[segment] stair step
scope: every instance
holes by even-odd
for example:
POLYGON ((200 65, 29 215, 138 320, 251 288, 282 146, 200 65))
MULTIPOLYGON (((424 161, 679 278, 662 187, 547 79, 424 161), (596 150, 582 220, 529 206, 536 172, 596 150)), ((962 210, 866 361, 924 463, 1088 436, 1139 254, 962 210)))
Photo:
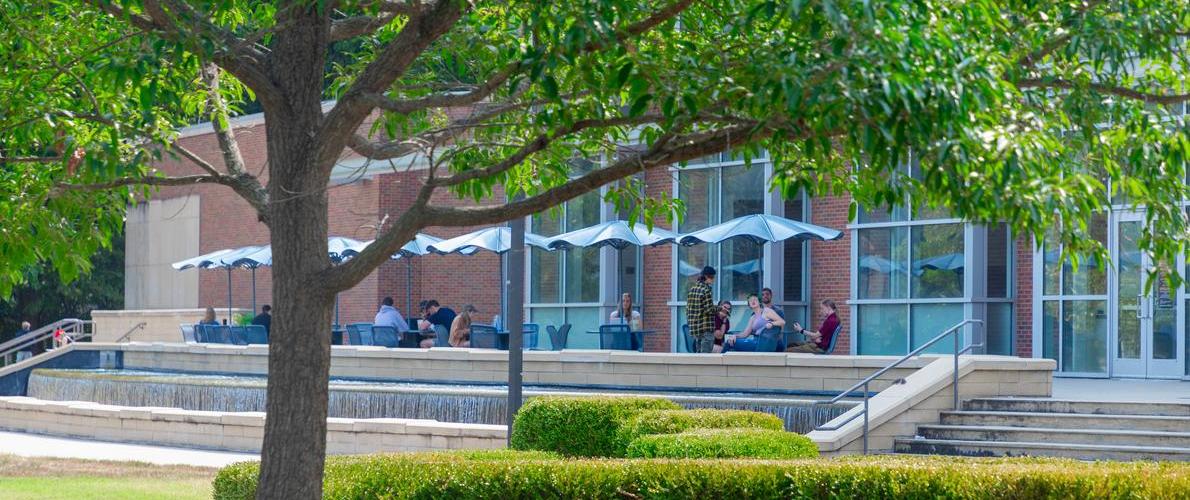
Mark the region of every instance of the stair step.
POLYGON ((974 411, 1001 411, 1010 412, 1092 414, 1125 415, 1169 416, 1190 417, 1190 402, 1183 403, 1175 402, 1110 402, 1063 400, 1048 398, 978 398, 964 401, 962 409, 974 411))
POLYGON ((942 411, 940 421, 944 425, 971 425, 1040 428, 1091 429, 1109 429, 1139 431, 1190 432, 1190 417, 1135 415, 1111 415, 1068 413, 978 411, 942 411))
POLYGON ((1173 432, 1126 430, 1069 428, 1043 428, 978 425, 920 425, 917 430, 918 435, 930 439, 1005 442, 1041 442, 1057 444, 1072 444, 1169 447, 1190 448, 1190 432, 1173 432))
POLYGON ((895 442, 895 452, 899 453, 974 456, 1042 456, 1072 458, 1084 460, 1149 460, 1190 461, 1190 448, 1075 444, 1036 442, 1008 442, 899 438, 895 442))

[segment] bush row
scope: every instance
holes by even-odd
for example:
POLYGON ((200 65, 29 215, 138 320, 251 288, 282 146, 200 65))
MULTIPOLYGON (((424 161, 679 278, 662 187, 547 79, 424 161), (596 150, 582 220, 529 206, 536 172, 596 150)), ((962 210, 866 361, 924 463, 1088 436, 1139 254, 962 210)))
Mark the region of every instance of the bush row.
POLYGON ((512 445, 514 449, 551 451, 569 456, 592 457, 618 457, 718 458, 741 457, 764 458, 798 458, 817 456, 817 450, 808 438, 783 431, 783 423, 777 416, 751 411, 707 409, 683 410, 670 401, 659 398, 589 397, 553 397, 533 399, 522 408, 514 420, 512 445), (739 432, 738 429, 749 429, 755 432, 739 432))
MULTIPOLYGON (((363 498, 582 498, 605 499, 642 498, 921 498, 1010 499, 1037 498, 1183 498, 1190 489, 1190 464, 1140 462, 1136 463, 1090 463, 1053 459, 967 459, 952 457, 852 457, 837 459, 771 461, 749 460, 559 460, 548 454, 507 452, 459 453, 446 452, 328 458, 324 486, 325 499, 363 498)), ((235 464, 220 471, 213 486, 216 499, 247 499, 255 497, 258 462, 235 464)))

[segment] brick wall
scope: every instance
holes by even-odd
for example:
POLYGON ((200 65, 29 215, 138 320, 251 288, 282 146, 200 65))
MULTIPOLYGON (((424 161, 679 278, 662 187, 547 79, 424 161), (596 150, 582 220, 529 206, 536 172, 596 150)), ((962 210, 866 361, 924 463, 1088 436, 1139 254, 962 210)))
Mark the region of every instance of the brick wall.
MULTIPOLYGON (((644 328, 661 332, 671 332, 685 321, 679 317, 677 325, 671 324, 671 311, 668 303, 672 295, 672 280, 673 252, 671 245, 643 248, 643 261, 640 265, 643 283, 642 289, 643 297, 637 299, 641 304, 644 328)), ((645 172, 645 191, 648 196, 656 198, 673 192, 673 175, 666 167, 645 172)), ((663 333, 645 337, 645 350, 656 352, 672 352, 671 336, 663 333)), ((655 227, 673 230, 673 226, 663 220, 655 221, 655 227)))
POLYGON ((814 224, 826 227, 844 230, 844 236, 838 240, 826 242, 814 241, 810 243, 810 282, 808 314, 815 319, 806 328, 817 329, 821 320, 818 310, 818 303, 825 299, 833 299, 838 307, 838 314, 842 327, 834 352, 841 354, 849 354, 851 344, 850 323, 851 308, 847 303, 850 296, 851 253, 850 249, 851 231, 845 230, 848 223, 850 197, 820 197, 811 199, 811 219, 814 224))
POLYGON ((1022 357, 1032 357, 1033 339, 1033 244, 1031 235, 1017 238, 1015 255, 1016 283, 1015 287, 1016 297, 1014 308, 1016 325, 1015 336, 1015 355, 1022 357))

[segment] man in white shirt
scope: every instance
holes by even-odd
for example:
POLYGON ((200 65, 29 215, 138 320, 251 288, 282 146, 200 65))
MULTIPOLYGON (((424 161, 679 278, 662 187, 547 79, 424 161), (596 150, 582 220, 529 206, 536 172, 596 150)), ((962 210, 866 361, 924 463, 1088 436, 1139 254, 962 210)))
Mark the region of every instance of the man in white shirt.
POLYGON ((398 334, 409 330, 409 326, 397 309, 393 306, 394 302, 392 297, 385 297, 379 310, 374 318, 373 326, 390 326, 395 328, 398 334))

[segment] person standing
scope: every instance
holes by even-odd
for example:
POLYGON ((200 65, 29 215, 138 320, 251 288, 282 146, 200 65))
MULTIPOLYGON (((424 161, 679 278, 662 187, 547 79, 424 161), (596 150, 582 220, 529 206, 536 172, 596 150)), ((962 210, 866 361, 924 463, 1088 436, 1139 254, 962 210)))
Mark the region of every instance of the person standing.
POLYGON ((267 333, 271 333, 271 306, 266 304, 261 309, 261 313, 254 317, 251 323, 253 325, 263 326, 267 333))
POLYGON ((712 298, 711 286, 715 280, 716 272, 712 266, 707 266, 702 269, 696 283, 688 291, 686 303, 686 318, 690 334, 695 340, 696 353, 712 353, 714 344, 714 320, 718 310, 712 298))
POLYGON ((400 313, 394 306, 394 302, 392 297, 385 297, 374 319, 373 326, 389 327, 393 327, 399 335, 408 330, 409 326, 400 313))
MULTIPOLYGON (((40 348, 40 342, 35 345, 30 345, 24 346, 21 350, 16 353, 16 361, 18 362, 33 356, 35 352, 34 350, 40 348)), ((31 332, 31 324, 27 321, 23 321, 20 326, 20 329, 11 338, 16 339, 31 332)))
POLYGON ((797 321, 792 324, 794 331, 802 333, 806 336, 806 342, 791 345, 787 348, 787 352, 824 354, 829 347, 832 339, 838 329, 840 322, 837 315, 837 307, 833 300, 827 299, 820 302, 820 314, 824 318, 821 326, 817 332, 804 329, 797 321))

